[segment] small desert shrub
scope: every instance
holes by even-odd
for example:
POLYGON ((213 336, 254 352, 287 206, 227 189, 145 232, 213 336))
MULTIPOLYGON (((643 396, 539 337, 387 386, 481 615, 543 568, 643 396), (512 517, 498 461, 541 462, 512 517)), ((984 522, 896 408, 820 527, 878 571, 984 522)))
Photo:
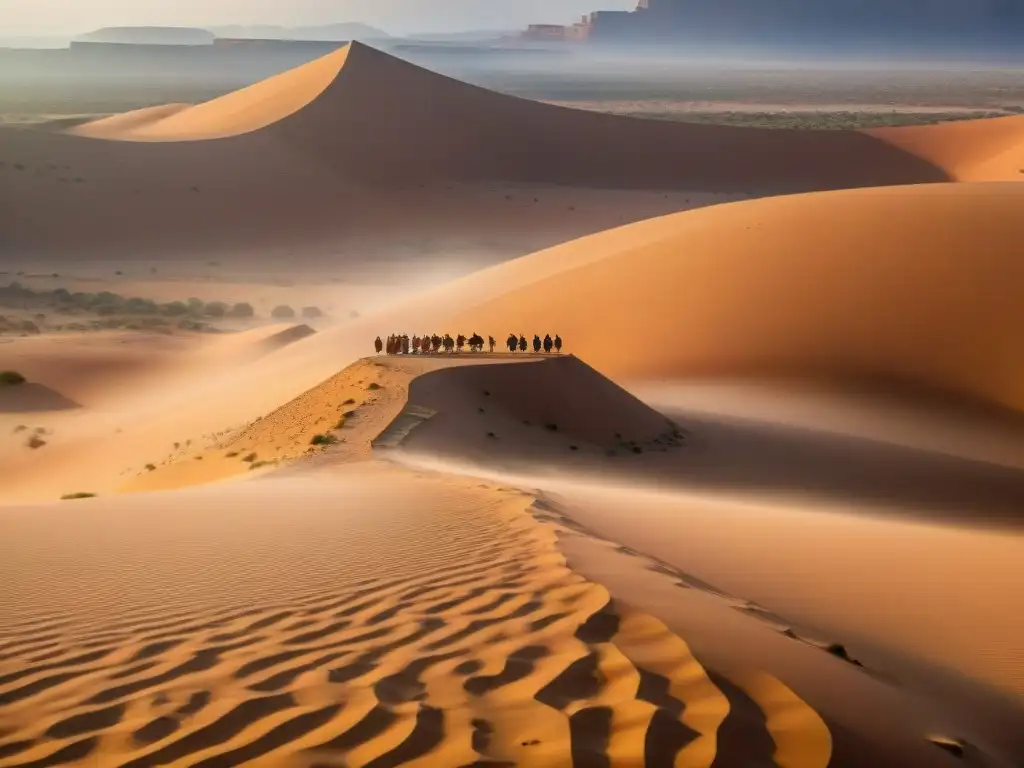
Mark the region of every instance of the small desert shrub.
POLYGON ((226 458, 233 458, 238 456, 240 452, 234 451, 233 451, 226 454, 225 455, 226 458))
POLYGON ((243 462, 251 463, 256 461, 258 457, 257 453, 253 452, 242 458, 243 462))
POLYGON ((346 423, 345 416, 339 419, 334 428, 334 429, 339 430, 344 428, 346 423))
POLYGON ((67 494, 62 496, 60 500, 74 500, 90 498, 94 498, 96 495, 95 493, 85 492, 75 492, 77 493, 67 494))
POLYGON ((156 466, 151 463, 149 463, 145 465, 145 470, 149 472, 152 472, 156 470, 156 466))
POLYGON ((255 470, 267 466, 276 465, 277 461, 271 461, 266 460, 254 462, 250 466, 250 470, 255 470))
POLYGON ((203 301, 195 297, 191 297, 186 302, 189 312, 196 315, 202 314, 205 304, 203 301))
POLYGON ((178 301, 174 301, 161 306, 161 310, 163 314, 172 317, 179 317, 187 315, 189 312, 189 307, 184 302, 178 301))
POLYGON ((284 305, 279 305, 272 310, 271 315, 273 319, 291 319, 295 317, 295 311, 290 306, 284 305))
POLYGON ((557 424, 551 423, 546 423, 545 428, 549 431, 556 431, 559 429, 558 428, 557 424))
POLYGON ((322 317, 324 312, 315 306, 302 307, 301 313, 304 318, 310 319, 322 317))
POLYGON ((48 443, 37 434, 31 435, 26 442, 26 446, 31 449, 35 450, 44 446, 48 443))
POLYGON ((26 382, 26 378, 19 372, 11 370, 0 371, 0 386, 15 386, 23 384, 26 382))
POLYGON ((206 316, 216 318, 223 318, 229 309, 226 304, 218 301, 214 301, 206 304, 203 311, 206 316))
POLYGON ((337 442, 337 438, 332 435, 326 434, 317 434, 310 440, 310 445, 315 446, 325 446, 337 442))
POLYGON ((350 398, 345 401, 344 401, 343 405, 348 405, 355 404, 355 399, 350 398))
POLYGON ((374 382, 373 383, 368 384, 367 389, 372 391, 382 389, 381 385, 378 384, 374 382))
POLYGON ((343 413, 343 417, 346 419, 351 418, 357 415, 357 411, 353 410, 350 410, 343 413))
POLYGON ((244 302, 233 304, 228 313, 230 317, 240 319, 251 318, 255 315, 254 310, 251 304, 244 302))

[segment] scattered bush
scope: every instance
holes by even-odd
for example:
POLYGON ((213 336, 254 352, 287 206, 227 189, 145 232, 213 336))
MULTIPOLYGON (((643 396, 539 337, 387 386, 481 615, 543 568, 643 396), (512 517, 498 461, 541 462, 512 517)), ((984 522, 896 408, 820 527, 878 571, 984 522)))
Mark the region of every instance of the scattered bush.
POLYGON ((233 458, 238 456, 240 452, 236 451, 233 451, 226 454, 225 455, 226 458, 233 458))
POLYGON ((68 494, 61 496, 61 500, 76 500, 81 499, 92 498, 96 497, 96 493, 84 492, 75 492, 77 493, 68 494))
POLYGON ((348 405, 355 404, 355 399, 351 398, 350 398, 345 401, 344 401, 343 405, 348 405))
POLYGON ((303 307, 301 311, 302 317, 309 319, 319 318, 323 316, 323 312, 317 306, 306 306, 308 307, 303 307))
POLYGON ((367 389, 373 391, 382 389, 381 385, 378 384, 374 382, 372 383, 368 384, 367 389))
POLYGON ((345 416, 339 419, 334 428, 334 429, 339 430, 344 428, 346 423, 345 416))
POLYGON ((558 431, 558 427, 557 424, 552 423, 547 423, 544 427, 549 431, 558 431))
POLYGON ((151 463, 149 463, 145 465, 145 470, 149 472, 152 472, 156 470, 156 466, 151 463))
POLYGON ((203 312, 207 317, 223 318, 229 309, 226 304, 218 301, 214 301, 205 305, 203 312))
POLYGON ((284 305, 279 305, 272 310, 271 315, 273 319, 291 319, 295 317, 295 311, 290 306, 284 305))
POLYGON ((233 304, 228 313, 230 317, 241 319, 251 318, 255 315, 254 310, 251 304, 244 302, 233 304))
POLYGON ((337 442, 337 438, 329 434, 317 434, 310 440, 310 445, 315 446, 325 446, 337 442))
POLYGON ((44 446, 48 443, 37 434, 32 434, 26 442, 26 446, 31 449, 35 450, 44 446))
POLYGON ((195 297, 191 297, 186 302, 189 312, 198 315, 202 313, 205 303, 201 300, 195 297))
POLYGON ((0 386, 17 386, 26 383, 26 378, 19 372, 11 370, 0 371, 0 386))
POLYGON ((258 459, 257 453, 253 452, 242 458, 242 462, 250 463, 254 462, 258 459))

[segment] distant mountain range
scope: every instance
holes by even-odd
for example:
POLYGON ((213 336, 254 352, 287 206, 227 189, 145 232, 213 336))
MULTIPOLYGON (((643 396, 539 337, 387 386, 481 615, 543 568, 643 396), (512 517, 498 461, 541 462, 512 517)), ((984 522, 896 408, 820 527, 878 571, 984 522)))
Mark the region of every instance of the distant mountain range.
POLYGON ((323 25, 290 27, 270 25, 233 25, 209 27, 209 31, 218 37, 225 38, 252 39, 272 39, 306 41, 343 41, 358 40, 362 41, 387 39, 391 36, 382 30, 362 23, 336 23, 323 25))

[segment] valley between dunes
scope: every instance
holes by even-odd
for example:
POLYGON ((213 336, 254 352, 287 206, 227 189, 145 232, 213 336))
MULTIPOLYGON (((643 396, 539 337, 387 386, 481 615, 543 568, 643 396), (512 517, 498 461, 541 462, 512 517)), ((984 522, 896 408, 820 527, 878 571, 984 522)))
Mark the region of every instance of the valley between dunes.
POLYGON ((0 128, 0 247, 31 284, 125 288, 161 302, 201 295, 244 302, 257 285, 260 311, 284 300, 362 307, 300 324, 255 322, 233 333, 66 332, 0 339, 0 366, 28 379, 0 390, 0 766, 702 766, 1017 766, 1024 760, 1024 621, 1013 607, 1024 589, 1024 307, 1023 124, 1016 118, 861 132, 794 132, 646 122, 539 105, 473 88, 357 45, 205 105, 169 105, 87 124, 67 134, 0 128), (375 337, 445 333, 494 335, 496 353, 373 355, 375 337), (563 336, 564 354, 504 353, 507 334, 563 336), (504 242, 449 281, 433 258, 504 242), (405 236, 433 243, 410 257, 395 248, 405 236), (730 403, 737 384, 758 395, 730 403))

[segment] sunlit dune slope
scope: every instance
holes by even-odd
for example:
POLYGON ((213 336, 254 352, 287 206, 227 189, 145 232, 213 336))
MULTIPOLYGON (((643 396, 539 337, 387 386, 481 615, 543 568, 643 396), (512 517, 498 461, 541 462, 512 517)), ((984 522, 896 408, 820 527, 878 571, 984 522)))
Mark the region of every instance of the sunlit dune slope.
POLYGON ((922 148, 916 134, 897 129, 875 135, 870 132, 766 130, 653 121, 567 109, 499 94, 435 74, 356 42, 332 54, 242 90, 155 121, 122 127, 102 121, 75 129, 78 134, 137 141, 178 141, 221 138, 262 130, 357 177, 403 181, 414 178, 496 179, 637 187, 695 185, 704 188, 746 187, 799 190, 946 180, 972 173, 973 165, 958 162, 965 140, 977 157, 989 158, 991 143, 1000 144, 1008 131, 1020 142, 1022 117, 1003 126, 967 131, 943 125, 932 131, 922 148))
POLYGON ((613 378, 667 378, 698 374, 778 374, 828 377, 897 379, 961 393, 1024 411, 1024 355, 1020 355, 1024 310, 1019 291, 1024 282, 1024 185, 992 183, 903 187, 779 197, 715 207, 644 222, 541 252, 469 277, 432 296, 436 313, 462 296, 463 311, 455 312, 450 327, 497 332, 560 333, 571 350, 613 378))
POLYGON ((914 126, 868 130, 866 133, 944 169, 950 177, 962 181, 1007 180, 1024 180, 1024 116, 1011 116, 991 119, 959 121, 936 125, 914 126))
POLYGON ((147 107, 94 120, 71 128, 68 132, 77 135, 90 136, 99 138, 109 136, 115 137, 143 131, 150 125, 161 122, 174 115, 193 108, 193 105, 182 103, 172 103, 151 107, 147 107))
POLYGON ((166 116, 148 109, 100 120, 72 129, 70 133, 99 138, 170 141, 219 138, 257 130, 279 121, 306 106, 328 87, 344 65, 349 50, 347 46, 298 68, 275 76, 206 103, 181 109, 170 110, 166 116), (136 114, 142 119, 128 123, 123 119, 136 114))

